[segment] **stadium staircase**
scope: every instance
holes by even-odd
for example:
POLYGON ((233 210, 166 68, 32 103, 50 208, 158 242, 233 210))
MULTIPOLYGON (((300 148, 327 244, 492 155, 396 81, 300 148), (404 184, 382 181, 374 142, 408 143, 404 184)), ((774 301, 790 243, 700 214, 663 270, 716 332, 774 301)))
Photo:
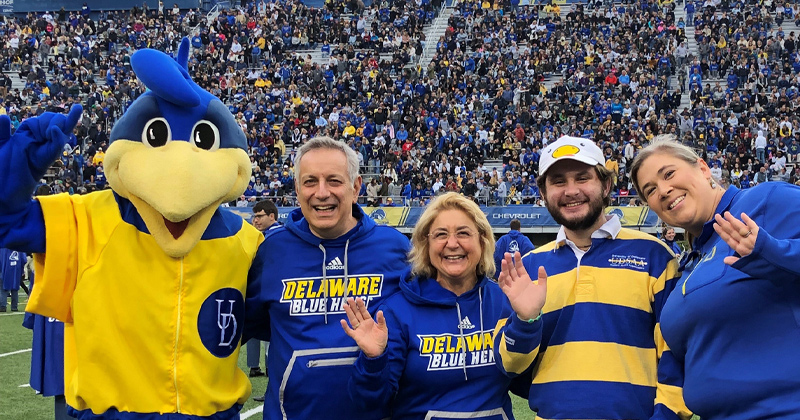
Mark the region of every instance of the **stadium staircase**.
POLYGON ((445 6, 441 11, 433 23, 427 26, 424 31, 426 43, 421 56, 417 64, 421 68, 426 69, 431 62, 436 52, 437 46, 439 39, 445 35, 448 25, 449 18, 453 15, 455 9, 451 6, 445 6))
MULTIPOLYGON (((695 29, 693 25, 690 25, 686 18, 687 16, 683 5, 677 5, 674 12, 676 21, 679 21, 682 17, 687 24, 685 28, 686 43, 689 54, 683 68, 677 70, 686 73, 686 89, 682 92, 681 101, 678 111, 682 111, 684 108, 691 109, 690 91, 688 88, 688 80, 690 64, 692 59, 698 55, 698 45, 695 39, 695 29)), ((673 82, 673 86, 675 86, 679 83, 677 80, 673 82)))

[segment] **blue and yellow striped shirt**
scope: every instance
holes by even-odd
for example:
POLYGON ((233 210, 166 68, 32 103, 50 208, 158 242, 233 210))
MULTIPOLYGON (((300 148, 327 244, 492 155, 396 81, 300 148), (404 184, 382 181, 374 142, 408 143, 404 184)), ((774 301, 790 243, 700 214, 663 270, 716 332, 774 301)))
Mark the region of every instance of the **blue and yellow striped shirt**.
POLYGON ((676 257, 665 245, 650 235, 620 227, 617 218, 613 217, 593 236, 591 248, 585 253, 571 248, 562 232, 557 240, 539 248, 524 256, 523 263, 528 273, 536 273, 539 266, 544 266, 548 274, 547 297, 540 322, 526 323, 514 315, 499 322, 495 332, 495 351, 498 366, 510 376, 531 375, 529 403, 540 419, 675 419, 692 417, 683 402, 679 368, 661 336, 659 322, 662 307, 678 278, 676 257))

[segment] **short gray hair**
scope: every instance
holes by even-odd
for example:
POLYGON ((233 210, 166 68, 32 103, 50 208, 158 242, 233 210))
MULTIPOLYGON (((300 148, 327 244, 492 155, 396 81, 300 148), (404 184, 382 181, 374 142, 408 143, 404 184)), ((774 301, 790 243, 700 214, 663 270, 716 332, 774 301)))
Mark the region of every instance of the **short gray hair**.
POLYGON ((318 149, 328 149, 341 151, 346 157, 347 162, 348 182, 352 184, 356 181, 359 175, 359 162, 357 152, 351 148, 345 143, 326 136, 318 136, 311 139, 301 146, 298 151, 294 160, 295 181, 299 183, 300 171, 300 162, 306 152, 318 149))

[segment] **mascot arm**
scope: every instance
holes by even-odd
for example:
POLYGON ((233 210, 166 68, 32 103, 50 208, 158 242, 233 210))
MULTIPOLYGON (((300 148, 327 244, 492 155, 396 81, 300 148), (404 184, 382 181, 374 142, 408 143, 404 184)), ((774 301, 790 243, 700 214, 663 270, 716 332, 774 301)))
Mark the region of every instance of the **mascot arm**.
POLYGON ((77 284, 79 259, 79 255, 93 257, 91 244, 80 248, 79 241, 80 234, 77 220, 87 219, 86 208, 92 204, 83 202, 83 196, 74 197, 64 194, 41 197, 39 202, 43 211, 44 225, 48 227, 44 233, 48 247, 47 253, 33 253, 36 289, 31 294, 26 310, 35 313, 71 323, 72 317, 71 307, 73 294, 77 284))
POLYGON ((81 115, 83 108, 75 104, 67 115, 47 112, 39 116, 24 120, 12 137, 11 132, 11 124, 7 115, 0 116, 0 246, 31 253, 45 251, 45 225, 41 207, 37 200, 30 200, 34 190, 52 163, 57 159, 81 115))

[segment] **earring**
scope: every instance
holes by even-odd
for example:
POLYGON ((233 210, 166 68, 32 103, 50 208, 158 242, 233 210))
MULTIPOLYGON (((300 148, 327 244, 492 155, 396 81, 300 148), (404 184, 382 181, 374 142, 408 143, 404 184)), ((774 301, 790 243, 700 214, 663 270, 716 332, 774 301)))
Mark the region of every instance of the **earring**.
POLYGON ((717 187, 717 185, 713 179, 714 178, 709 178, 709 182, 712 189, 718 188, 717 187))

